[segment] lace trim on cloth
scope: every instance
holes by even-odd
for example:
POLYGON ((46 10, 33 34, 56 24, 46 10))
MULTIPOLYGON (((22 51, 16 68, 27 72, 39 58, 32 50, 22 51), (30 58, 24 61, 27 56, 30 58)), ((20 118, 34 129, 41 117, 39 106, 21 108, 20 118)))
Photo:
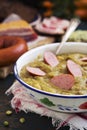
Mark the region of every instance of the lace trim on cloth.
POLYGON ((56 130, 58 130, 62 127, 66 126, 69 127, 69 130, 87 130, 87 113, 77 114, 70 114, 57 112, 50 110, 38 103, 33 99, 30 97, 28 93, 26 88, 25 88, 17 81, 16 80, 13 84, 13 85, 4 93, 8 95, 13 94, 13 96, 11 100, 11 104, 12 108, 16 110, 17 111, 24 111, 26 113, 31 112, 39 114, 42 116, 52 117, 50 118, 52 118, 52 122, 53 126, 57 127, 56 128, 56 130))

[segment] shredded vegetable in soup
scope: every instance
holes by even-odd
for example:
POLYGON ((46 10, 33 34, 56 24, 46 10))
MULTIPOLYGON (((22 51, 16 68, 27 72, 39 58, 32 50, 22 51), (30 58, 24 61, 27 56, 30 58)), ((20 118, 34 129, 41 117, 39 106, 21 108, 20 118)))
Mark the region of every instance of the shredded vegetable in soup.
POLYGON ((25 82, 31 86, 36 87, 34 88, 39 89, 47 92, 59 94, 70 95, 83 95, 87 94, 87 55, 85 54, 77 53, 65 54, 57 55, 57 56, 52 52, 49 51, 45 52, 43 57, 38 56, 34 61, 29 63, 22 68, 20 74, 21 79, 25 82))

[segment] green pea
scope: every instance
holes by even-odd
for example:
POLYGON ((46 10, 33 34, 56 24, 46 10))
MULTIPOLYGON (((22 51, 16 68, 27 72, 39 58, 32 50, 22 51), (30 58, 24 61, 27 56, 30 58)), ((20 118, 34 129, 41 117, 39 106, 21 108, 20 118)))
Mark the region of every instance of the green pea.
POLYGON ((9 122, 7 121, 5 121, 3 122, 4 126, 9 126, 9 122))
POLYGON ((11 110, 7 110, 6 113, 6 115, 11 115, 12 113, 12 111, 11 110))
POLYGON ((24 119, 23 117, 19 119, 20 124, 21 123, 24 123, 25 121, 25 117, 24 119))

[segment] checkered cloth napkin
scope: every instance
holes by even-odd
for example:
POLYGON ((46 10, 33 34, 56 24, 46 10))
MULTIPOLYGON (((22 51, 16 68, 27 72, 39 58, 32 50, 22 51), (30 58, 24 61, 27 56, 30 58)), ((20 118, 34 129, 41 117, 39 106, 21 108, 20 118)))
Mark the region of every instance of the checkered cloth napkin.
POLYGON ((47 108, 38 103, 33 99, 30 97, 28 93, 26 88, 25 88, 17 81, 15 81, 11 87, 5 92, 8 95, 13 94, 13 96, 11 100, 11 104, 12 108, 16 110, 17 111, 23 111, 27 113, 28 112, 33 112, 41 115, 42 116, 47 116, 52 118, 52 123, 56 128, 56 130, 57 130, 62 127, 67 126, 69 126, 69 130, 87 130, 87 113, 70 114, 66 113, 62 113, 50 110, 47 108))

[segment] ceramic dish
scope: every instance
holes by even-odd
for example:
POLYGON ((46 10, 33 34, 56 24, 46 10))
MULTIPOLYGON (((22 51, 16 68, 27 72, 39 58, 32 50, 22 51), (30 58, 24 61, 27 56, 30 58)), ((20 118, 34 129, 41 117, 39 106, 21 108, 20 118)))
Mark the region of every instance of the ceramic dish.
POLYGON ((58 18, 54 16, 52 16, 48 18, 45 18, 37 24, 36 23, 35 30, 38 31, 38 32, 43 34, 56 35, 60 35, 64 34, 66 30, 69 26, 70 22, 69 20, 65 19, 58 18))
MULTIPOLYGON (((22 67, 28 63, 31 62, 39 55, 43 56, 44 52, 48 50, 54 52, 54 54, 56 50, 59 45, 59 43, 51 43, 53 44, 44 45, 40 47, 35 48, 27 52, 20 57, 17 61, 14 67, 14 73, 17 80, 25 87, 26 87, 29 94, 30 95, 41 104, 46 107, 52 110, 63 112, 74 113, 83 112, 87 112, 87 94, 83 95, 67 95, 59 94, 55 94, 48 92, 43 91, 35 88, 34 87, 29 85, 23 81, 20 77, 20 72, 22 67), (80 107, 81 106, 83 107, 80 107)), ((67 42, 67 44, 66 42, 60 52, 60 54, 65 53, 75 53, 73 52, 83 53, 87 54, 87 43, 71 42, 67 42)))

